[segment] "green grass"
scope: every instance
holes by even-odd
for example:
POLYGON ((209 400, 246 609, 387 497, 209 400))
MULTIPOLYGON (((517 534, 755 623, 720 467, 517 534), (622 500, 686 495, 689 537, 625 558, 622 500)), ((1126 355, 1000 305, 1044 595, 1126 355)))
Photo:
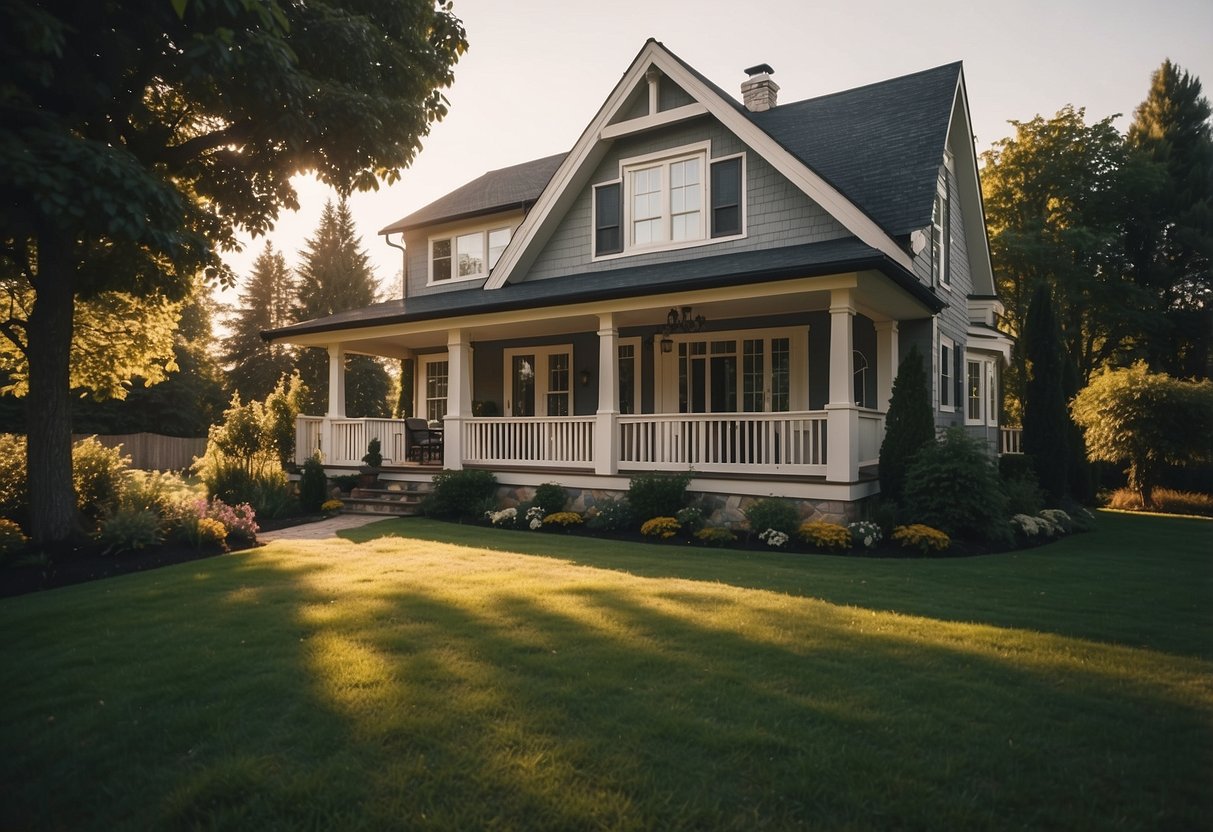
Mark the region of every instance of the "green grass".
POLYGON ((1098 532, 1025 553, 953 560, 895 561, 662 547, 448 525, 422 520, 390 521, 347 533, 351 541, 275 544, 260 550, 1 602, 0 828, 494 829, 951 829, 1200 828, 1213 813, 1213 559, 1210 521, 1103 514, 1098 532))

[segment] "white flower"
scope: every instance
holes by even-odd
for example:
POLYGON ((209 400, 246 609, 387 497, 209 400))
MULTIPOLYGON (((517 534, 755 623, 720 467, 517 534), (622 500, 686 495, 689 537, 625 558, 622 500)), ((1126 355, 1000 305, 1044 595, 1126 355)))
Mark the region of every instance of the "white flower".
POLYGON ((769 546, 777 548, 784 546, 788 540, 788 534, 769 528, 759 534, 759 539, 765 541, 769 546))

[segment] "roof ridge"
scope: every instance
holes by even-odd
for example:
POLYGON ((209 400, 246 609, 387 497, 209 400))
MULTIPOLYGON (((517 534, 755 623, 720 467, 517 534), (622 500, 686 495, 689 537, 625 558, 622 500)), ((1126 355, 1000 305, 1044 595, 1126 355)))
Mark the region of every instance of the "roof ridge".
POLYGON ((963 60, 958 60, 926 69, 887 78, 880 80, 819 95, 780 104, 773 108, 772 111, 807 103, 822 101, 831 98, 858 92, 898 81, 906 80, 933 73, 954 67, 963 67, 963 60))

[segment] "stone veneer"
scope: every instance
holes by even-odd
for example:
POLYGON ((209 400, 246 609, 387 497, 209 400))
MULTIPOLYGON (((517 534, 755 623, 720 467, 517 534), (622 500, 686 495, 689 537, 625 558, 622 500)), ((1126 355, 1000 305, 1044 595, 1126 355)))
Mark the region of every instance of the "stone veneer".
MULTIPOLYGON (((746 526, 744 509, 762 497, 734 495, 689 491, 690 504, 702 509, 709 525, 738 529, 746 526)), ((785 498, 797 506, 803 521, 826 521, 842 524, 859 519, 860 504, 842 501, 785 498)), ((565 487, 568 497, 567 510, 585 514, 603 500, 624 498, 627 492, 605 489, 580 489, 565 487)), ((532 499, 535 491, 534 487, 499 485, 497 489, 497 499, 502 508, 517 506, 532 499)))

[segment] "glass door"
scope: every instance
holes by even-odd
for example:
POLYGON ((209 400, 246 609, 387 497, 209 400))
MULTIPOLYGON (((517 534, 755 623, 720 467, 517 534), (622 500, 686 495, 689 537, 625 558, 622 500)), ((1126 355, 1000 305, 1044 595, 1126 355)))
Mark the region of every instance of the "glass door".
POLYGON ((508 406, 509 415, 528 417, 535 415, 535 356, 531 354, 517 354, 511 357, 511 400, 508 406))

